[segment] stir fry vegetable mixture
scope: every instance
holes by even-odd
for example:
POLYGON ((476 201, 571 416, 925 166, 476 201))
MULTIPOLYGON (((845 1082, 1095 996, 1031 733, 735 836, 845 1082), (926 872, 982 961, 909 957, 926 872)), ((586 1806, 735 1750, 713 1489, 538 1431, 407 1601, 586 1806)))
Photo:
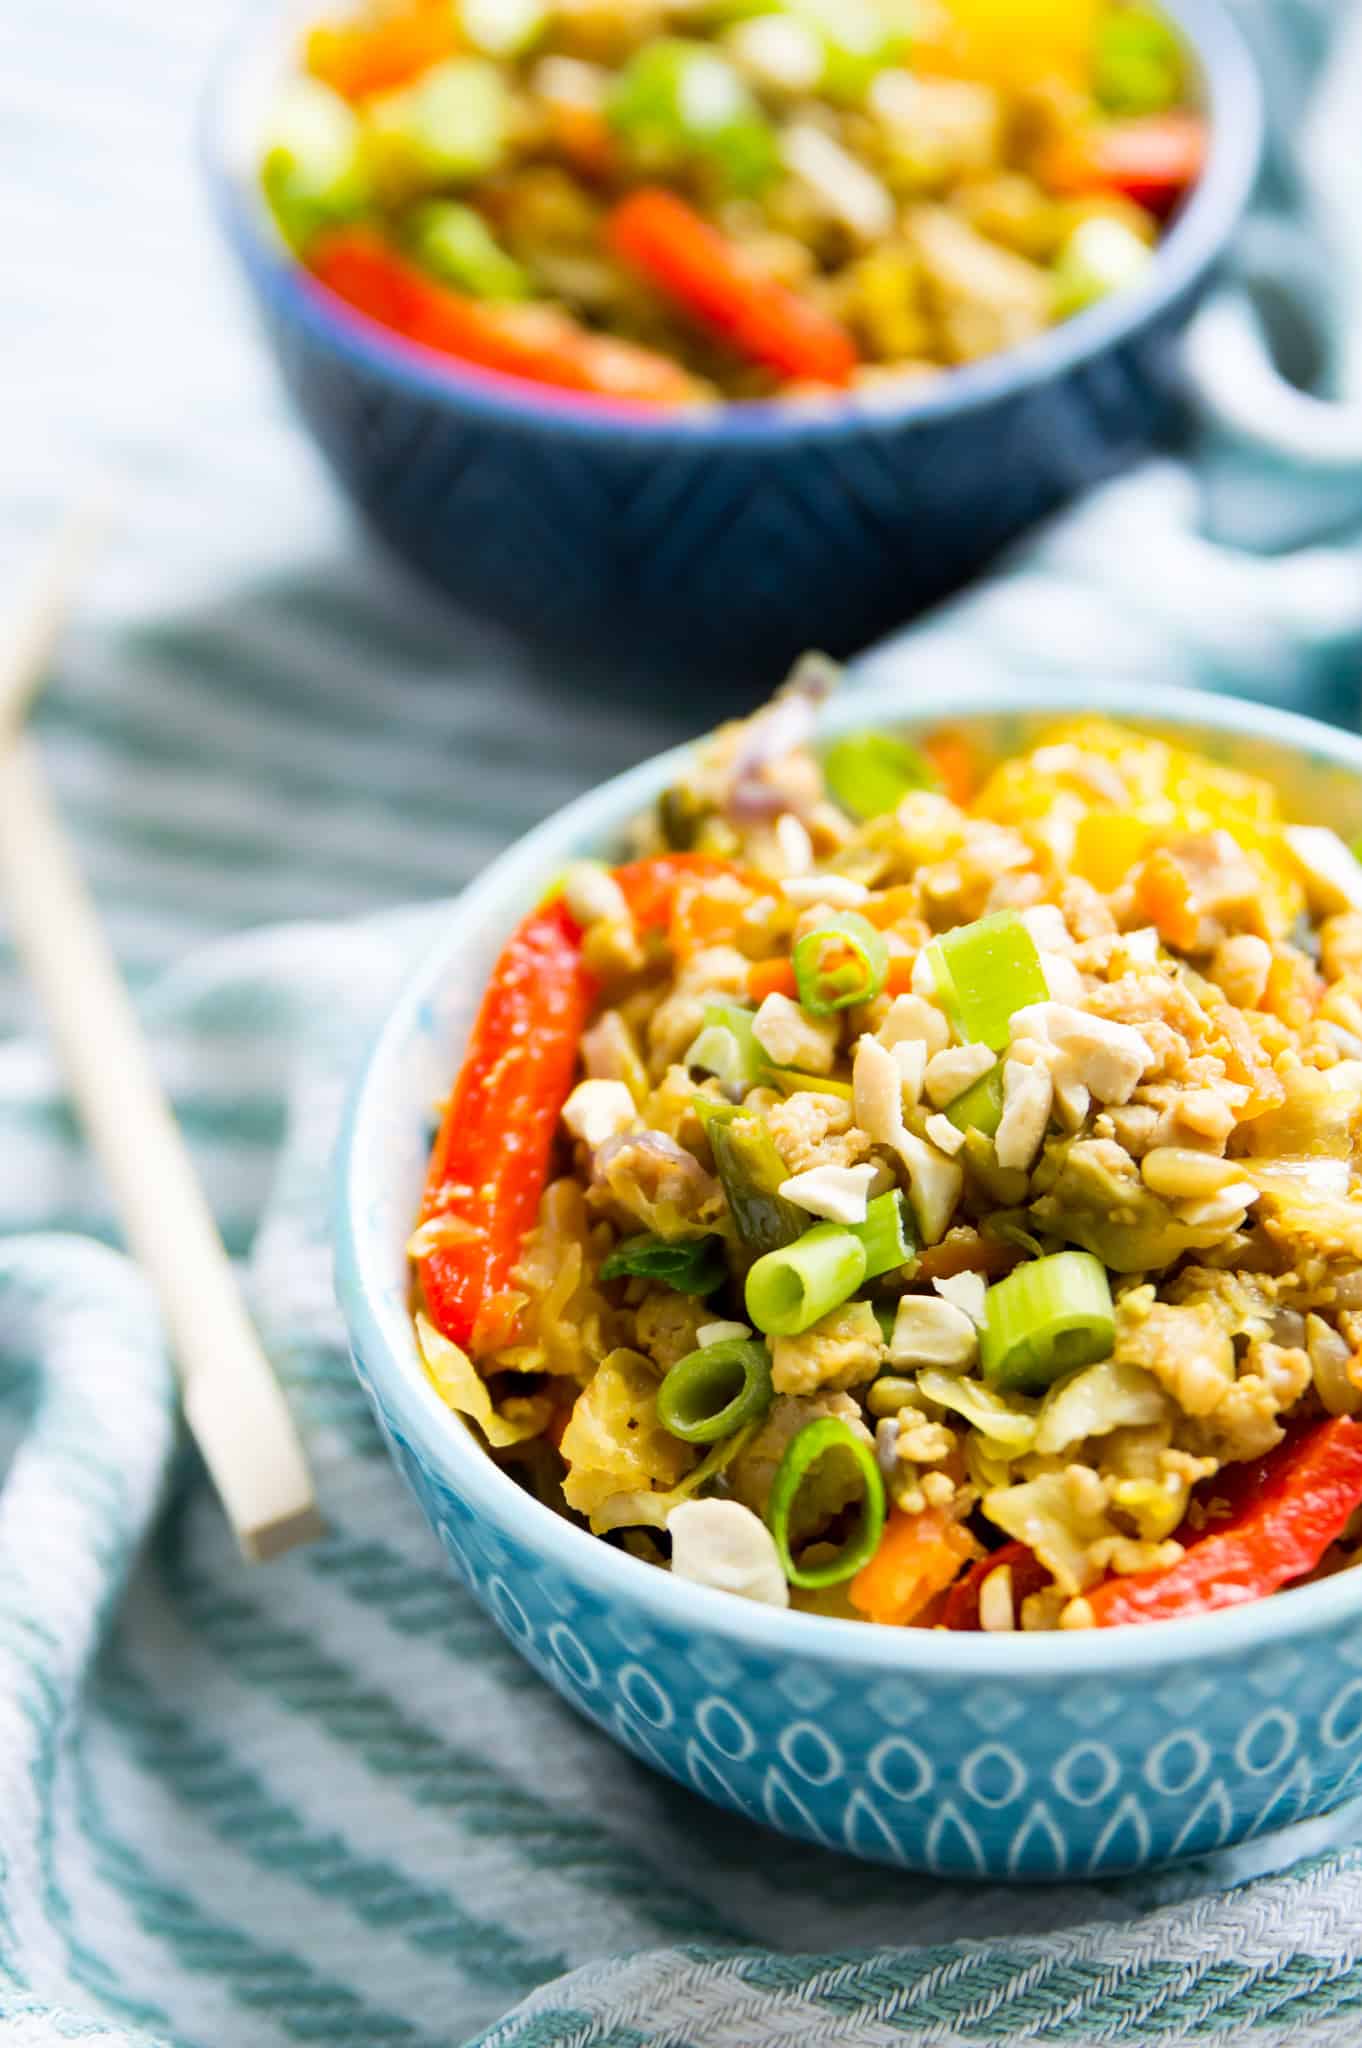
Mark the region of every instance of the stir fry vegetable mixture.
POLYGON ((720 731, 685 782, 665 793, 629 864, 575 866, 511 939, 492 979, 432 1157, 424 1213, 414 1236, 420 1344, 435 1387, 525 1484, 599 1535, 678 1575, 763 1601, 890 1625, 995 1630, 1109 1626, 1211 1611, 1353 1562, 1362 1526, 1362 1207, 1353 1168, 1362 1107, 1362 864, 1328 828, 1285 824, 1273 788, 1164 741, 1085 718, 991 768, 949 731, 918 749, 890 732, 857 731, 815 751, 812 718, 831 666, 811 656, 766 712, 720 731))
POLYGON ((371 0, 354 18, 316 26, 272 114, 262 165, 264 191, 285 236, 322 286, 371 319, 442 355, 536 382, 653 407, 836 389, 931 373, 1012 347, 1142 277, 1165 220, 1200 174, 1206 142, 1179 41, 1158 13, 1134 0, 371 0))

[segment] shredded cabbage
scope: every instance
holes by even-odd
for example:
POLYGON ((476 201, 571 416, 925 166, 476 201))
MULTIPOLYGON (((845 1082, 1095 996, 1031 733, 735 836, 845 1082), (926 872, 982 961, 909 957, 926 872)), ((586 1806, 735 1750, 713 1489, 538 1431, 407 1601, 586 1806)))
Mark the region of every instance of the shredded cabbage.
POLYGON ((551 1416, 553 1402, 543 1395, 512 1399, 500 1414, 492 1402, 490 1390, 465 1352, 442 1334, 419 1312, 415 1319, 420 1352, 436 1391, 451 1409, 475 1422, 493 1449, 508 1448, 542 1432, 551 1416))
POLYGON ((668 1433, 657 1416, 658 1373, 640 1353, 621 1348, 609 1353, 576 1401, 559 1449, 569 1469, 563 1485, 568 1505, 579 1513, 594 1514, 611 1495, 676 1485, 693 1461, 693 1449, 668 1433))
POLYGON ((696 1493, 721 1473, 743 1448, 758 1425, 751 1423, 726 1439, 712 1446, 705 1458, 673 1488, 667 1492, 641 1491, 611 1495, 591 1516, 591 1526, 595 1534, 604 1534, 617 1528, 644 1526, 663 1529, 673 1508, 696 1493))
POLYGON ((1167 1398, 1153 1377, 1140 1367, 1110 1358, 1084 1369, 1053 1386, 1043 1402, 1035 1435, 1035 1451, 1045 1455, 1058 1454, 1087 1438, 1106 1435, 1121 1427, 1150 1425, 1161 1420, 1167 1411, 1167 1398))
POLYGON ((999 1528, 1034 1552, 1066 1594, 1077 1595, 1101 1576, 1101 1568, 1090 1556, 1089 1545, 1120 1534, 1103 1512, 1083 1503, 1064 1472, 1045 1474, 1024 1483, 988 1493, 983 1504, 984 1512, 999 1528))
POLYGON ((937 1404, 960 1414, 985 1437, 1014 1457, 1029 1451, 1035 1443, 1037 1425, 1035 1405, 1020 1398, 1005 1396, 976 1381, 929 1368, 917 1374, 917 1386, 922 1395, 937 1404))

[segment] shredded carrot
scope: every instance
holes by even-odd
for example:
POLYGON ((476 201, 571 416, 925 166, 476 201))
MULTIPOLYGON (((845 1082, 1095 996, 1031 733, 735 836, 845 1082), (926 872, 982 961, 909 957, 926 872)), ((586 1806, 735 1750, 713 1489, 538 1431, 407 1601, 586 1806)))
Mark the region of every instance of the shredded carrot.
POLYGON ((963 1566, 978 1554, 978 1544, 961 1525, 932 1508, 912 1516, 895 1507, 888 1517, 885 1533, 875 1555, 850 1582, 850 1598, 854 1607, 871 1621, 886 1626, 905 1626, 954 1581, 963 1566))
POLYGON ((904 917, 918 921, 920 893, 916 885, 905 884, 892 887, 869 897, 859 908, 861 914, 878 929, 885 930, 895 925, 904 917))
POLYGON ((450 7, 417 4, 372 26, 321 25, 309 35, 306 50, 307 69, 350 101, 400 87, 460 49, 461 40, 456 20, 450 7))
POLYGON ((911 992, 915 962, 915 955, 895 955, 888 962, 884 992, 891 996, 897 996, 911 992))
POLYGON ((920 748, 934 770, 945 793, 952 802, 963 808, 971 803, 979 784, 979 766, 973 745, 962 733, 950 728, 943 728, 924 739, 920 748))
POLYGON ((1150 855, 1141 870, 1136 885, 1136 904, 1141 915, 1154 925, 1165 943, 1183 951, 1195 947, 1200 924, 1200 916, 1187 874, 1171 853, 1161 848, 1150 855))
POLYGON ((736 875, 682 881, 677 886, 668 927, 668 942, 675 957, 685 958, 706 947, 732 940, 752 900, 750 890, 736 875))
POLYGON ((748 994, 752 1001, 759 1004, 770 994, 777 993, 795 999, 797 988, 792 960, 777 958, 753 963, 748 974, 748 994))

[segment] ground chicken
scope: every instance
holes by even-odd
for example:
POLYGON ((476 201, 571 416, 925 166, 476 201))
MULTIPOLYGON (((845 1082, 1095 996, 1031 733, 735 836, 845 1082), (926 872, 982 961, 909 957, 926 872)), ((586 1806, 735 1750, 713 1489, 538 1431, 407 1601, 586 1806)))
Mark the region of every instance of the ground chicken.
POLYGON ((865 1160, 871 1152, 870 1140, 860 1131, 852 1128, 852 1106, 843 1098, 802 1091, 767 1111, 768 1130, 790 1175, 794 1175, 822 1165, 850 1166, 865 1160))
POLYGON ((1321 964, 1328 980, 1334 981, 1348 974, 1362 974, 1362 911, 1344 911, 1326 919, 1320 927, 1321 964))
POLYGON ((1234 1344, 1213 1308, 1207 1305, 1173 1306, 1155 1300, 1152 1287, 1135 1288, 1123 1298, 1118 1311, 1114 1355, 1122 1362, 1142 1367, 1163 1385, 1184 1412, 1197 1417, 1212 1414, 1235 1381, 1234 1344))
POLYGON ((664 1372, 699 1348, 697 1330, 712 1318, 712 1312, 703 1300, 667 1289, 652 1292, 637 1309, 635 1320, 635 1339, 637 1348, 644 1353, 664 1372))
POLYGON ((872 1306, 865 1302, 850 1302, 832 1311, 799 1337, 775 1337, 772 1348, 772 1381, 779 1394, 811 1394, 821 1389, 840 1391, 868 1383, 875 1375, 887 1352, 872 1306))

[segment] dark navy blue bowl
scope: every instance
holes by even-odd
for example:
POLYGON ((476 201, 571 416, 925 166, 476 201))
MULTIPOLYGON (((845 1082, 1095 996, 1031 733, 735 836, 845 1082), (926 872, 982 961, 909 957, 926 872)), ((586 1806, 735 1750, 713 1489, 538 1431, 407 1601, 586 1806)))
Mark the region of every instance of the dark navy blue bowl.
POLYGON ((363 321, 319 293, 285 251, 258 197, 254 168, 267 100, 292 47, 278 4, 230 50, 210 90, 207 144, 214 198, 295 404, 339 480, 375 531, 416 570, 468 607, 562 647, 618 654, 653 671, 710 669, 764 684, 809 644, 849 654, 958 586, 1024 528, 1130 460, 1167 424, 1176 396, 1179 339, 1242 213, 1259 160, 1263 120, 1256 76, 1239 34, 1218 0, 1165 0, 1195 57, 1212 137, 1207 169, 1143 283, 1018 349, 887 398, 882 392, 809 406, 747 402, 654 420, 438 360, 363 321))

